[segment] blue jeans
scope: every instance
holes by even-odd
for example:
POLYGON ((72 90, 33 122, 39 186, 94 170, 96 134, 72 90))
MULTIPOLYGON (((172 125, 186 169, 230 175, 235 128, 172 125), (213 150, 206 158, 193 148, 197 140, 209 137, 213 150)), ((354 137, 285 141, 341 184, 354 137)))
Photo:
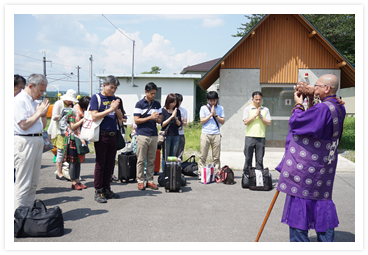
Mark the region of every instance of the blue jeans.
MULTIPOLYGON (((290 242, 310 242, 309 238, 308 237, 308 232, 307 230, 303 230, 290 227, 289 226, 290 242)), ((334 242, 334 230, 332 227, 331 229, 327 229, 326 232, 316 232, 317 234, 317 238, 318 242, 334 242)))
POLYGON ((165 161, 167 157, 166 156, 165 152, 167 152, 167 155, 170 156, 176 156, 179 144, 179 140, 180 136, 179 135, 177 136, 167 136, 165 137, 165 141, 162 145, 163 156, 162 157, 162 172, 164 172, 165 168, 165 161))

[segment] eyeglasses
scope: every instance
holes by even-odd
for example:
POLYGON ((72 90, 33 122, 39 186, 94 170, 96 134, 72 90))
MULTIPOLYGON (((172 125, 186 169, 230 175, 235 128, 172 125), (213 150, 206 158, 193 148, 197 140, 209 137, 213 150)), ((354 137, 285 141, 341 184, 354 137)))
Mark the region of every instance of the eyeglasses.
POLYGON ((315 84, 314 87, 315 89, 317 86, 324 87, 329 85, 319 85, 315 84))

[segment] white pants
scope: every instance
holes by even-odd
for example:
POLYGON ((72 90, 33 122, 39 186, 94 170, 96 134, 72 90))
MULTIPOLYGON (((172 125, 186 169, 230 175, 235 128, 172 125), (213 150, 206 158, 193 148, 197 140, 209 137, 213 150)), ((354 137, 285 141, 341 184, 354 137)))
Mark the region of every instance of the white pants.
POLYGON ((14 210, 20 206, 30 206, 33 204, 39 179, 39 176, 41 165, 43 149, 44 142, 42 137, 20 136, 14 136, 14 167, 16 170, 16 180, 14 184, 14 210))

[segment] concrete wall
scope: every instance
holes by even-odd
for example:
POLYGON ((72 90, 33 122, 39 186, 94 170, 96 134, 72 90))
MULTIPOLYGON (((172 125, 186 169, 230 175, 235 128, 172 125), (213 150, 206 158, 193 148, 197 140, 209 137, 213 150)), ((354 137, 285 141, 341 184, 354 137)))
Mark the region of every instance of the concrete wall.
POLYGON ((195 84, 195 80, 187 78, 183 79, 175 78, 158 78, 146 77, 148 78, 136 77, 134 79, 134 83, 138 87, 134 87, 131 85, 131 81, 130 77, 124 78, 119 77, 120 85, 116 91, 115 95, 121 97, 123 101, 125 111, 126 111, 128 118, 127 124, 131 125, 132 121, 135 104, 145 96, 145 90, 144 92, 145 85, 149 82, 154 82, 161 90, 161 105, 163 106, 165 102, 167 95, 171 93, 179 93, 183 95, 183 100, 182 107, 186 109, 188 113, 188 122, 194 121, 195 107, 195 95, 196 89, 195 84))
POLYGON ((341 89, 340 94, 340 95, 345 103, 346 113, 349 114, 355 114, 355 87, 350 87, 352 88, 347 88, 341 89))
POLYGON ((221 151, 243 151, 244 147, 245 127, 246 127, 243 123, 243 113, 244 109, 251 101, 251 96, 254 91, 261 91, 260 80, 260 69, 220 69, 220 79, 219 104, 224 107, 225 115, 225 122, 221 129, 222 138, 221 145, 221 151))

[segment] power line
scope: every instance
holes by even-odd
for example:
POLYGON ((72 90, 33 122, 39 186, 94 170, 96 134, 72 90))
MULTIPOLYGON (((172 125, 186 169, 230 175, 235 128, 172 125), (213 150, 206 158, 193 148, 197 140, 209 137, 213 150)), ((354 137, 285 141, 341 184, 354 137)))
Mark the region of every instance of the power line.
POLYGON ((118 28, 109 20, 102 14, 102 16, 112 24, 119 32, 129 39, 129 40, 133 41, 135 40, 133 40, 123 33, 121 32, 119 28, 118 28))
POLYGON ((34 59, 39 61, 43 61, 44 60, 34 58, 24 55, 17 53, 13 53, 17 55, 18 55, 29 58, 34 59))

